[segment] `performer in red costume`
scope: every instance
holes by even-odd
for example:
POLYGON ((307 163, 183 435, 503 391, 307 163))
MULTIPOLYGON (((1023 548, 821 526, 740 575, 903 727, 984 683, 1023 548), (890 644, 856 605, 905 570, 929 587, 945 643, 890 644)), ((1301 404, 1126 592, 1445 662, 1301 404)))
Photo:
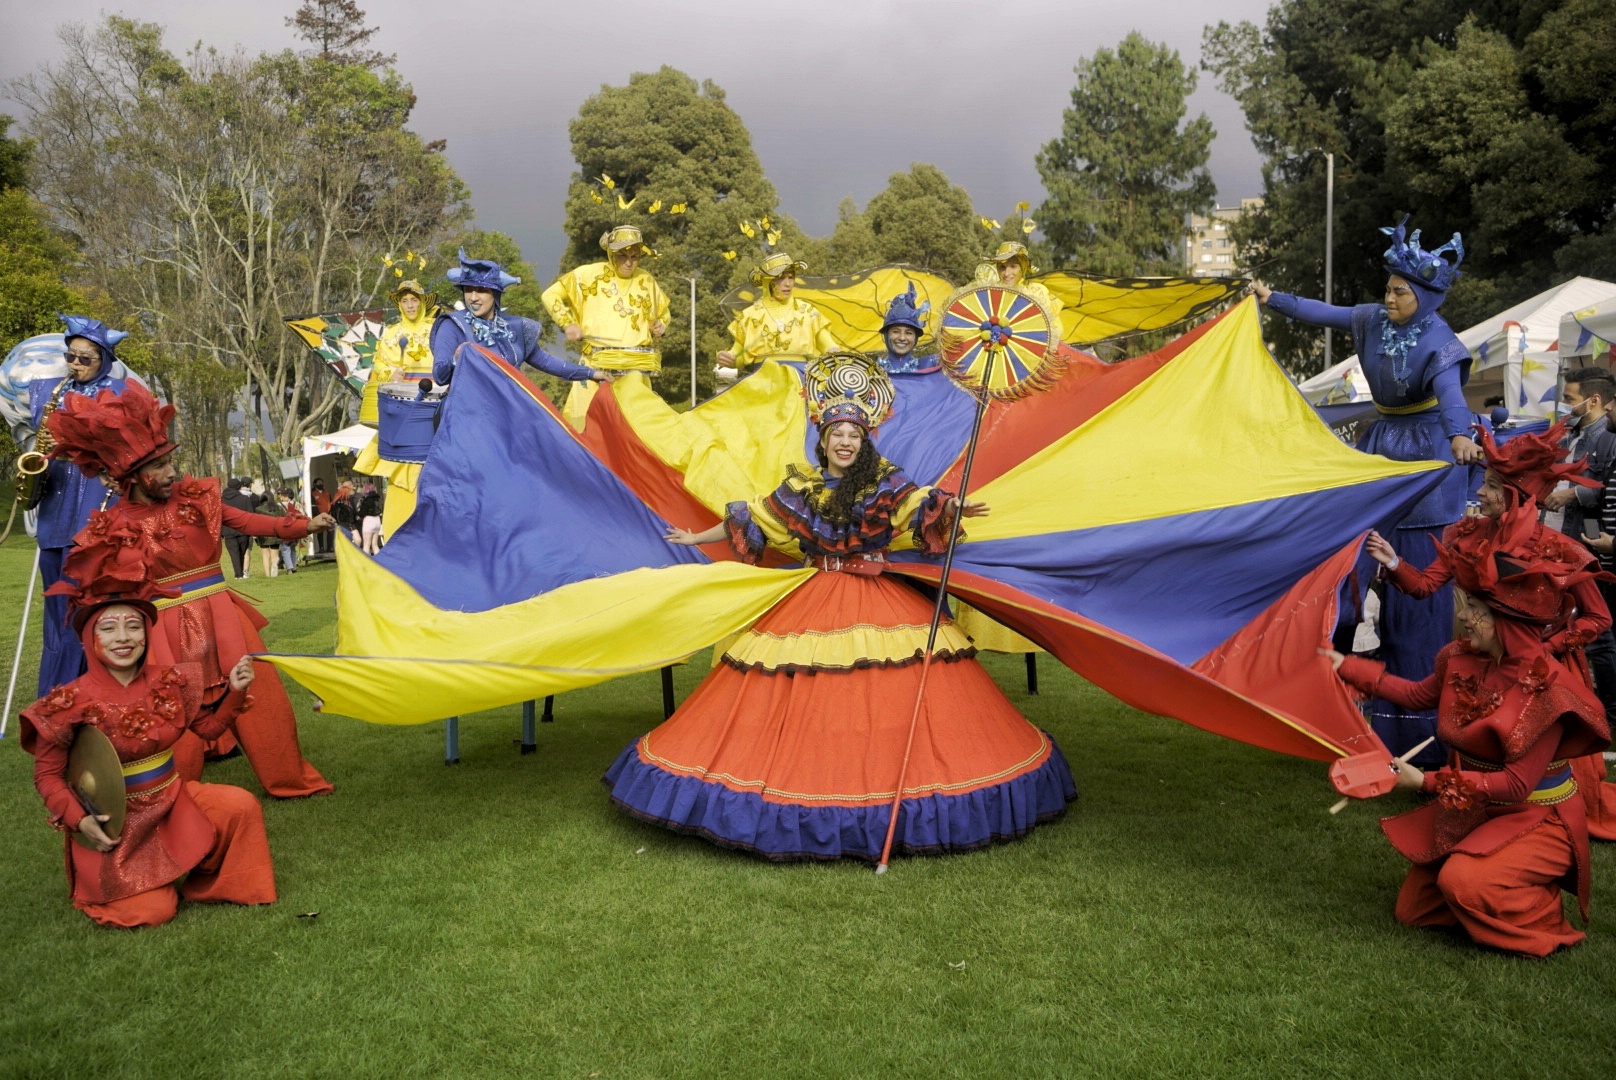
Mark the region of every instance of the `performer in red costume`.
MULTIPOLYGON (((151 644, 151 658, 162 665, 196 664, 202 684, 216 683, 246 654, 265 651, 258 630, 268 622, 249 603, 227 588, 219 565, 221 525, 226 523, 244 534, 293 541, 332 527, 331 517, 270 517, 223 506, 217 479, 177 478, 170 458, 176 447, 167 434, 174 407, 160 404, 145 390, 133 386, 122 395, 102 394, 67 401, 48 420, 57 456, 68 458, 89 474, 104 473, 117 484, 124 498, 108 511, 96 513, 74 542, 80 545, 97 542, 116 531, 132 528, 143 536, 146 562, 158 585, 178 593, 156 604, 163 614, 151 644)), ((270 669, 259 681, 255 707, 237 718, 232 728, 265 790, 274 797, 291 798, 330 793, 334 787, 300 754, 294 710, 277 673, 270 669)), ((202 743, 186 737, 175 750, 181 776, 192 781, 201 777, 202 743)))
POLYGON ((215 736, 234 718, 255 706, 246 691, 253 681, 252 661, 243 656, 225 679, 204 685, 180 668, 145 662, 147 636, 158 615, 150 599, 156 592, 144 565, 138 529, 108 528, 97 541, 76 547, 66 560, 65 574, 90 583, 84 590, 69 586, 73 628, 82 636, 88 673, 48 694, 21 713, 22 746, 35 756, 34 782, 50 813, 50 823, 81 840, 65 839, 67 871, 73 904, 101 925, 124 927, 159 925, 175 917, 180 896, 196 902, 269 903, 277 899, 262 810, 251 794, 237 787, 199 783, 178 777, 173 750, 182 735, 215 736), (127 813, 120 834, 110 838, 103 828, 111 815, 85 812, 68 783, 69 751, 81 726, 93 726, 108 737, 123 765, 127 813))
MULTIPOLYGON (((1539 522, 1539 506, 1561 479, 1588 486, 1600 486, 1583 475, 1583 462, 1561 462, 1560 438, 1567 432, 1564 420, 1545 433, 1520 435, 1501 446, 1493 441, 1490 433, 1478 428, 1488 464, 1485 479, 1478 493, 1482 517, 1465 518, 1446 529, 1435 560, 1422 572, 1406 564, 1379 534, 1370 533, 1367 552, 1386 567, 1387 577, 1399 590, 1416 597, 1430 596, 1454 577, 1450 554, 1455 547, 1468 548, 1472 560, 1484 549, 1509 550, 1532 549, 1575 568, 1578 575, 1566 595, 1565 609, 1550 629, 1546 647, 1591 687, 1592 677, 1583 648, 1613 621, 1596 581, 1597 559, 1584 546, 1539 522)), ((1606 766, 1601 753, 1574 757, 1570 765, 1586 809, 1589 835, 1602 840, 1616 840, 1616 786, 1606 782, 1606 766)))
POLYGON ((1567 759, 1602 751, 1611 741, 1602 706, 1585 680, 1550 653, 1546 640, 1563 614, 1567 590, 1581 583, 1588 571, 1532 544, 1504 549, 1468 544, 1449 548, 1445 554, 1457 584, 1469 594, 1461 616, 1467 635, 1439 651, 1432 676, 1417 682, 1389 675, 1380 663, 1324 650, 1347 683, 1407 708, 1437 708, 1439 736, 1451 749, 1449 766, 1429 772, 1402 764, 1397 786, 1436 796, 1428 805, 1381 822, 1393 846, 1413 863, 1397 898, 1396 918, 1410 926, 1459 926, 1477 943, 1539 958, 1586 937, 1565 919, 1560 889, 1575 892, 1585 922, 1589 895, 1588 840, 1585 811, 1567 759))

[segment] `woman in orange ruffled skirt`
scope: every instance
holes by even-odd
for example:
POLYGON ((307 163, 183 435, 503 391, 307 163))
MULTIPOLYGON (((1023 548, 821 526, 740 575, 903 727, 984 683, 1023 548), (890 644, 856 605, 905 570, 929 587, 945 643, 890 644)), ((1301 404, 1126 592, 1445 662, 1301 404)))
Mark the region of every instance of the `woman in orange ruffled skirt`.
MULTIPOLYGON (((869 434, 891 404, 890 381, 874 366, 839 357, 840 387, 815 400, 821 470, 791 469, 780 487, 763 499, 729 504, 724 522, 701 534, 671 528, 669 542, 696 545, 728 539, 742 560, 757 563, 767 545, 795 545, 818 572, 726 648, 713 671, 670 719, 626 748, 605 776, 615 802, 627 812, 669 828, 776 859, 879 858, 902 765, 933 605, 930 598, 886 571, 886 551, 906 531, 927 554, 943 552, 956 512, 970 518, 987 509, 937 489, 923 491, 877 453, 869 434)), ((1070 770, 1052 738, 1022 717, 975 659, 970 641, 946 619, 940 627, 903 789, 894 849, 910 853, 962 851, 1017 837, 1060 813, 1076 794, 1070 770)))

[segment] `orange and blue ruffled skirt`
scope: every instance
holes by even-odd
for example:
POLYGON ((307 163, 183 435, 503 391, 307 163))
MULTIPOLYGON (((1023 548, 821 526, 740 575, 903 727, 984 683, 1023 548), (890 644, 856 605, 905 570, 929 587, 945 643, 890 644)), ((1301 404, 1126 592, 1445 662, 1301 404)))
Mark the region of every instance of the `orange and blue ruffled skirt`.
MULTIPOLYGON (((719 664, 669 720, 628 746, 605 775, 614 802, 635 817, 774 859, 880 858, 920 677, 932 602, 894 577, 821 572, 771 610, 726 650, 719 664)), ((1019 837, 1062 812, 1077 795, 1070 769, 1050 736, 1023 718, 977 662, 969 639, 947 621, 939 633, 903 791, 894 851, 914 853, 959 852, 1019 837)))

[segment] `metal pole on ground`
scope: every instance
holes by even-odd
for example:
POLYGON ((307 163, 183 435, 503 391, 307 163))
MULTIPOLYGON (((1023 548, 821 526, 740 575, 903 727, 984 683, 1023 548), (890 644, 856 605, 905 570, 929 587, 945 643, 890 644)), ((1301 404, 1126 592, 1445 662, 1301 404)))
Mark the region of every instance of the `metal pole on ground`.
POLYGON ((459 716, 451 716, 446 720, 445 737, 445 765, 451 765, 458 764, 460 759, 459 744, 459 716))
POLYGON ((28 629, 35 586, 38 580, 40 557, 40 549, 36 546, 25 598, 25 604, 20 625, 8 686, 4 709, 0 714, 0 738, 4 737, 12 707, 17 679, 25 640, 28 629))
POLYGON ((697 378, 697 367, 698 355, 696 341, 697 328, 696 285, 699 275, 686 276, 678 275, 690 285, 690 330, 689 345, 690 367, 690 403, 692 408, 696 407, 698 401, 697 378))
POLYGON ((522 703, 522 732, 520 742, 520 753, 524 755, 534 753, 536 749, 536 702, 531 699, 522 703))

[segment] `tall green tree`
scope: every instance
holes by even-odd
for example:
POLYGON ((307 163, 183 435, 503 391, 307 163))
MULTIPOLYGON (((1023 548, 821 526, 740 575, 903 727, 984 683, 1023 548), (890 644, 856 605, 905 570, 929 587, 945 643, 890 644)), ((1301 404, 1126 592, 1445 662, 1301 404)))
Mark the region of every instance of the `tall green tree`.
MULTIPOLYGON (((1461 328, 1576 273, 1616 275, 1616 241, 1610 225, 1616 206, 1616 157, 1607 134, 1615 111, 1616 0, 1547 0, 1525 5, 1429 0, 1389 7, 1381 0, 1280 0, 1262 28, 1248 22, 1207 27, 1202 63, 1240 104, 1263 161, 1265 209, 1236 227, 1236 237, 1274 287, 1316 296, 1322 294, 1326 151, 1336 155, 1335 300, 1348 303, 1375 299, 1384 285, 1379 228, 1409 213, 1428 236, 1463 232, 1467 251, 1464 274, 1443 310, 1449 322, 1461 328)), ((1269 327, 1282 359, 1300 372, 1317 368, 1320 333, 1275 319, 1269 327)))
POLYGON ((1074 68, 1078 78, 1063 116, 1062 134, 1039 150, 1037 166, 1049 197, 1035 215, 1060 265, 1122 277, 1177 272, 1189 214, 1210 211, 1217 192, 1206 166, 1215 129, 1203 113, 1185 124, 1187 96, 1196 88, 1197 74, 1183 64, 1177 52, 1133 32, 1114 50, 1102 48, 1074 68))
POLYGON ((298 36, 311 44, 315 56, 330 63, 374 69, 389 66, 395 62, 396 55, 383 53, 370 47, 369 42, 379 31, 379 27, 366 27, 365 12, 352 0, 305 0, 296 13, 285 20, 287 25, 295 29, 298 36))
POLYGON ((890 262, 905 262, 929 269, 957 281, 968 280, 983 252, 984 242, 969 193, 951 182, 943 171, 930 163, 914 163, 908 171, 891 174, 887 187, 873 196, 861 213, 850 198, 840 205, 838 222, 826 248, 834 264, 825 269, 837 272, 851 272, 890 262))
POLYGON ((738 231, 740 223, 768 216, 782 233, 781 245, 799 255, 807 240, 794 223, 777 212, 778 197, 753 148, 747 127, 726 101, 724 91, 710 80, 701 83, 669 66, 656 72, 633 74, 626 86, 606 86, 586 100, 569 126, 573 156, 578 166, 567 193, 565 230, 569 239, 558 272, 605 258, 598 239, 614 224, 638 224, 661 257, 641 264, 655 275, 672 300, 669 329, 660 342, 665 368, 654 384, 669 400, 689 400, 688 286, 680 277, 696 276, 700 355, 708 360, 698 365, 698 387, 704 394, 712 389, 712 356, 730 344, 725 329, 729 320, 717 301, 732 286, 741 282, 758 257, 738 231), (598 178, 609 175, 616 188, 604 192, 598 178), (667 212, 680 202, 688 208, 680 215, 667 212), (626 211, 618 205, 619 197, 634 202, 626 211), (656 201, 662 204, 661 213, 647 213, 656 201), (725 260, 724 252, 736 251, 738 258, 725 260))
MULTIPOLYGON (((284 319, 317 311, 371 306, 387 288, 382 256, 425 247, 464 225, 465 188, 438 152, 405 127, 415 96, 395 72, 287 52, 252 57, 198 48, 182 61, 163 46, 161 27, 111 15, 96 28, 64 27, 66 59, 16 83, 13 91, 29 109, 28 129, 37 141, 36 193, 81 249, 80 277, 86 285, 149 326, 157 352, 179 363, 210 361, 252 387, 263 404, 280 452, 291 455, 304 435, 323 429, 346 409, 350 399, 284 327, 284 319)), ((201 403, 175 395, 183 419, 201 403)), ((219 390, 223 380, 193 380, 219 390)))
POLYGON ((46 215, 24 188, 32 149, 30 141, 9 136, 12 117, 0 115, 0 358, 24 338, 61 329, 56 313, 84 308, 83 297, 67 284, 66 275, 73 265, 76 253, 64 237, 51 227, 46 215))

